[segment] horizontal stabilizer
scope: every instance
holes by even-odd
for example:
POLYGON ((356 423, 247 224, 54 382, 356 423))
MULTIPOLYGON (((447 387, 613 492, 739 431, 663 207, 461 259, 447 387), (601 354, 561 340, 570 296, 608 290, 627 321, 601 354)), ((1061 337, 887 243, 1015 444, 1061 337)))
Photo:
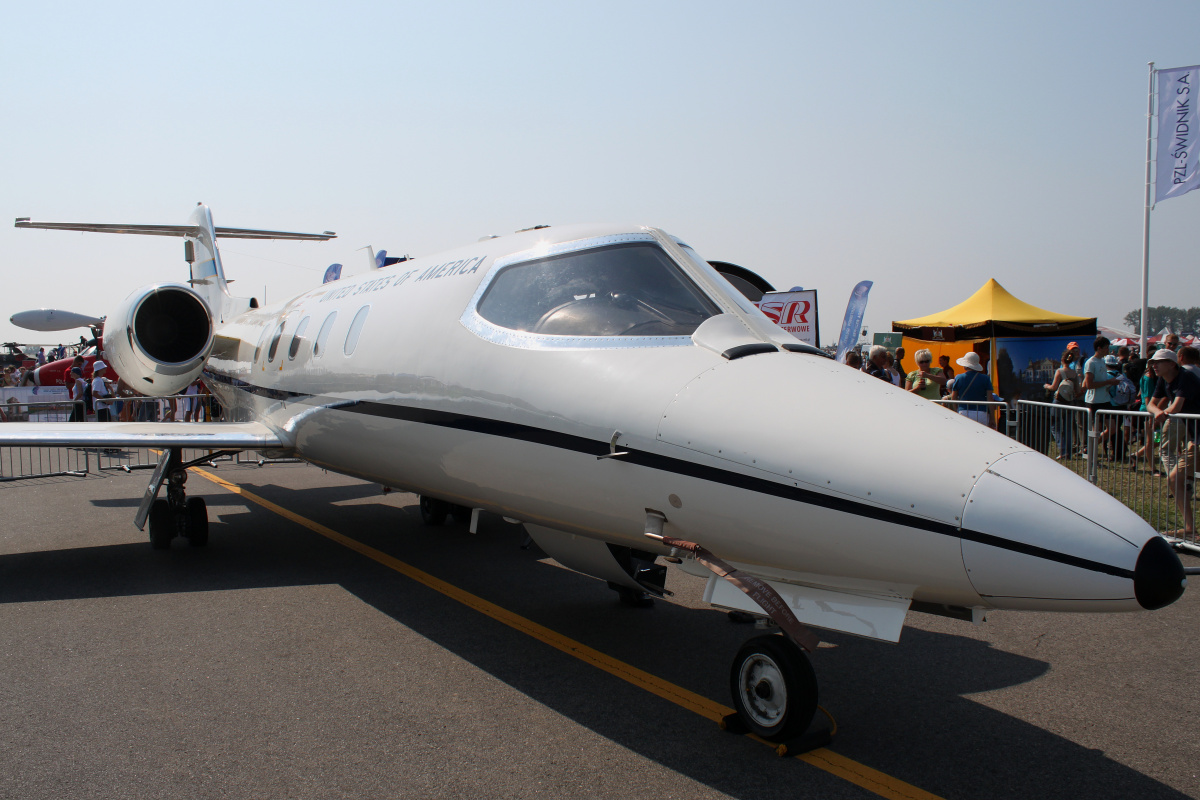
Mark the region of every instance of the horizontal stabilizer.
MULTIPOLYGON (((34 228, 54 230, 185 237, 189 236, 194 237, 199 234, 199 228, 191 225, 149 225, 127 224, 77 223, 36 222, 27 218, 18 218, 15 223, 16 228, 34 228)), ((337 237, 334 232, 326 231, 320 234, 221 227, 215 227, 216 238, 269 239, 311 241, 326 241, 337 237)))
POLYGON ((0 425, 0 446, 55 447, 182 447, 202 449, 278 450, 291 448, 276 433, 263 424, 251 422, 237 423, 172 422, 150 423, 125 422, 83 423, 18 422, 0 425))

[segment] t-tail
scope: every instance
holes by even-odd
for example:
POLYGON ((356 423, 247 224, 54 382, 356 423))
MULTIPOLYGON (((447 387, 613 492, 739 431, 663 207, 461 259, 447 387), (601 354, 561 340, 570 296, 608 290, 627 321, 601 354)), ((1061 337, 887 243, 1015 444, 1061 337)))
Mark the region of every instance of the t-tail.
POLYGON ((303 241, 325 241, 336 237, 335 233, 328 231, 317 234, 267 230, 218 227, 214 226, 210 208, 199 202, 185 225, 155 225, 133 224, 33 222, 28 218, 17 218, 16 227, 79 231, 183 237, 184 241, 184 254, 190 270, 189 286, 205 301, 214 320, 220 322, 247 309, 251 304, 250 298, 233 298, 229 292, 216 240, 222 238, 298 240, 303 241))

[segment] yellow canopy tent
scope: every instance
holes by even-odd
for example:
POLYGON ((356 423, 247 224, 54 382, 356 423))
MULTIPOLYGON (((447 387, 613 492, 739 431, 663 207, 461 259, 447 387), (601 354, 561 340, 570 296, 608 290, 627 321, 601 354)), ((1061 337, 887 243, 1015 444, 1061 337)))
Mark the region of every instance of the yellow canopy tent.
POLYGON ((1022 392, 1031 400, 1030 392, 1039 397, 1041 374, 1047 357, 1056 363, 1068 340, 1076 339, 1089 351, 1096 332, 1096 319, 1062 314, 1031 305, 1013 296, 994 279, 990 279, 973 295, 957 305, 940 312, 913 319, 893 322, 893 331, 902 332, 908 370, 914 367, 913 355, 921 348, 933 351, 935 365, 942 354, 948 356, 956 375, 964 369, 952 363, 969 351, 977 352, 987 371, 991 373, 996 392, 1008 398, 1015 392, 1022 392), (989 369, 989 363, 997 358, 1000 370, 989 369))

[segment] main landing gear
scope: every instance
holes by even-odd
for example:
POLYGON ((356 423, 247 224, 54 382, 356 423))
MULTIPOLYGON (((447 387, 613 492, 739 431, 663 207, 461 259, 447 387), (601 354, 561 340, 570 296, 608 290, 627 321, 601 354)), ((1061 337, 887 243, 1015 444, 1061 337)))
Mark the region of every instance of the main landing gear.
POLYGON ((207 545, 209 537, 208 515, 205 500, 199 497, 187 497, 185 490, 188 467, 207 462, 221 453, 211 454, 187 463, 182 462, 181 448, 170 448, 162 454, 135 520, 140 529, 149 524, 149 537, 152 547, 157 550, 169 549, 175 537, 185 537, 192 547, 202 547, 207 545), (166 498, 158 498, 159 488, 166 482, 166 498))
POLYGON ((421 517, 424 524, 435 527, 444 524, 448 516, 452 516, 455 522, 470 525, 473 509, 468 506, 454 504, 441 500, 423 495, 419 496, 419 508, 421 517))

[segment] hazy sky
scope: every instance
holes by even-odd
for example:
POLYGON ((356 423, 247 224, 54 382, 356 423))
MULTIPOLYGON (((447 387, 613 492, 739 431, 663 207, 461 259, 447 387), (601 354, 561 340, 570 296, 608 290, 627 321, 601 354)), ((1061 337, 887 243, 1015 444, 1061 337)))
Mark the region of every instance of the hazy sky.
MULTIPOLYGON (((417 256, 540 223, 627 221, 656 225, 684 238, 706 257, 744 264, 783 289, 798 285, 819 290, 822 344, 835 341, 850 290, 862 278, 875 281, 865 321, 873 330, 952 306, 992 277, 1030 303, 1116 325, 1140 302, 1147 62, 1166 68, 1200 63, 1200 3, 1194 2, 677 2, 632 3, 23 3, 6 5, 0 39, 3 109, 0 341, 57 341, 58 335, 21 331, 7 322, 14 311, 45 306, 103 315, 139 285, 187 277, 179 239, 15 230, 9 220, 183 223, 198 200, 211 205, 217 225, 339 232, 326 244, 226 241, 221 250, 235 290, 279 300, 317 284, 331 261, 362 270, 364 245, 417 256)), ((1161 204, 1152 214, 1150 305, 1200 306, 1199 191, 1161 204)))

